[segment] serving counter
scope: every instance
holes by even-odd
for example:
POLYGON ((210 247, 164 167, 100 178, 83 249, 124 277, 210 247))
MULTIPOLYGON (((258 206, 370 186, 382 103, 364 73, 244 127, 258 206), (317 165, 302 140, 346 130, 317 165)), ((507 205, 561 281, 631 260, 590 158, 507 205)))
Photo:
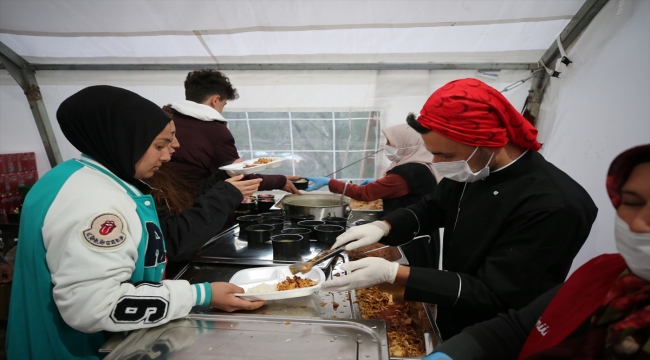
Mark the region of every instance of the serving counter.
MULTIPOLYGON (((256 310, 231 313, 205 307, 195 307, 189 316, 155 328, 140 330, 132 333, 113 350, 106 359, 183 359, 187 358, 248 359, 400 359, 404 357, 389 357, 388 327, 384 321, 362 319, 355 291, 341 292, 320 291, 309 296, 282 300, 270 300, 262 307, 256 310)), ((271 244, 262 244, 251 247, 237 236, 239 229, 235 226, 211 240, 174 278, 187 280, 191 283, 227 281, 237 272, 247 268, 265 266, 282 266, 293 262, 273 259, 271 244)), ((417 327, 417 333, 429 354, 441 340, 427 304, 416 303, 411 312, 412 321, 417 327)), ((345 274, 338 266, 349 259, 343 254, 320 266, 328 279, 345 274)), ((303 260, 308 260, 322 250, 328 249, 330 245, 312 241, 310 249, 303 254, 303 260)), ((399 248, 390 248, 392 259, 402 264, 408 264, 399 248)), ((418 359, 424 356, 418 356, 403 359, 418 359)))

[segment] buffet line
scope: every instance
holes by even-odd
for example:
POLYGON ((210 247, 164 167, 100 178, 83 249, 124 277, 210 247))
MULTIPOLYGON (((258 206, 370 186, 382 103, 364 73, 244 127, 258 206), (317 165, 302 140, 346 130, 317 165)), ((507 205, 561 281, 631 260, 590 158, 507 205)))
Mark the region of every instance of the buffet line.
POLYGON ((114 339, 105 345, 106 359, 181 359, 190 356, 241 359, 275 358, 294 359, 420 359, 432 352, 441 339, 428 304, 403 300, 403 289, 385 286, 339 292, 319 291, 321 281, 346 274, 338 267, 345 262, 368 256, 380 257, 405 265, 409 265, 400 247, 388 247, 377 244, 350 252, 338 253, 315 265, 303 274, 296 270, 290 271, 290 265, 305 263, 328 252, 340 230, 377 219, 381 216, 380 204, 356 203, 351 205, 351 199, 337 195, 319 195, 287 196, 276 201, 271 194, 262 194, 254 199, 255 207, 243 203, 238 210, 238 223, 210 240, 204 247, 175 277, 193 283, 229 281, 245 288, 244 298, 266 300, 266 304, 257 310, 228 313, 213 308, 195 307, 189 316, 158 327, 136 331, 124 338, 114 339), (282 291, 269 287, 272 282, 291 284, 282 291), (257 208, 258 203, 270 200, 273 206, 257 208), (302 289, 292 276, 298 280, 307 279, 302 289))

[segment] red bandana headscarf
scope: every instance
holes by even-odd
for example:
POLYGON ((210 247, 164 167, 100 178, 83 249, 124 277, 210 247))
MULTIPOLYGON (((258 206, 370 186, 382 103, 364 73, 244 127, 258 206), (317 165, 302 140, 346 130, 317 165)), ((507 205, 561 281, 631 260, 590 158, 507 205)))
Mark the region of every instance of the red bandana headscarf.
POLYGON ((537 151, 542 147, 537 140, 537 131, 510 103, 507 99, 496 90, 488 85, 476 79, 469 78, 452 81, 435 91, 429 98, 421 110, 418 122, 424 127, 459 143, 472 146, 502 147, 511 142, 530 150, 537 151))

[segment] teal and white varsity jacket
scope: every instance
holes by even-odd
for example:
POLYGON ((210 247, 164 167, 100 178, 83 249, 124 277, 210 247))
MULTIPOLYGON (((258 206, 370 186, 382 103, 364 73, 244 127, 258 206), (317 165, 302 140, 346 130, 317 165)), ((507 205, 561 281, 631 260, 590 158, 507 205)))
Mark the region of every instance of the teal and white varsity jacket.
POLYGON ((208 305, 212 297, 208 283, 191 285, 185 280, 163 280, 166 259, 164 242, 159 227, 153 199, 150 195, 143 195, 134 187, 120 180, 98 163, 87 157, 83 157, 79 160, 70 160, 55 167, 38 181, 26 197, 22 214, 11 299, 6 349, 9 359, 96 359, 101 357, 97 351, 107 338, 105 331, 116 332, 156 326, 187 315, 194 305, 208 305))

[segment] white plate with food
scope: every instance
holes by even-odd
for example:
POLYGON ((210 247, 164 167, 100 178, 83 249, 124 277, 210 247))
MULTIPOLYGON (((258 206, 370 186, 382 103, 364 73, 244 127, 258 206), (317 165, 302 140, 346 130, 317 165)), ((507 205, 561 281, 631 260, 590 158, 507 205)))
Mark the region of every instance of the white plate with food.
POLYGON ((261 165, 257 164, 256 165, 243 162, 239 162, 241 163, 237 163, 220 167, 219 170, 224 170, 230 175, 237 175, 241 174, 246 175, 255 173, 260 172, 266 169, 268 165, 264 164, 261 165))
POLYGON ((325 275, 321 269, 317 267, 312 268, 308 273, 304 274, 293 275, 287 266, 279 266, 275 267, 266 267, 250 268, 239 271, 233 275, 229 282, 242 287, 246 292, 234 295, 247 300, 273 300, 293 298, 308 296, 318 291, 325 280, 325 275))
POLYGON ((280 167, 281 163, 286 159, 282 157, 259 157, 261 158, 256 158, 249 160, 243 161, 243 163, 250 165, 266 165, 266 167, 270 169, 280 167))

